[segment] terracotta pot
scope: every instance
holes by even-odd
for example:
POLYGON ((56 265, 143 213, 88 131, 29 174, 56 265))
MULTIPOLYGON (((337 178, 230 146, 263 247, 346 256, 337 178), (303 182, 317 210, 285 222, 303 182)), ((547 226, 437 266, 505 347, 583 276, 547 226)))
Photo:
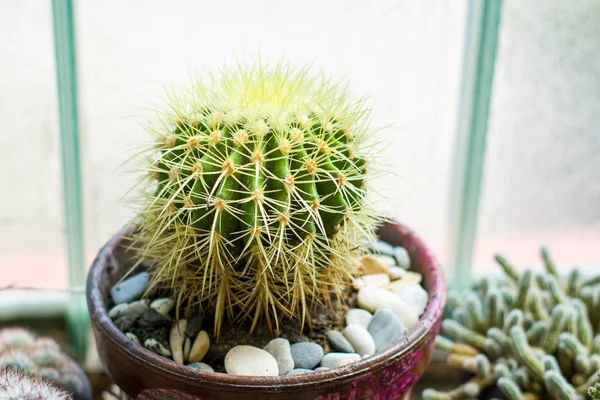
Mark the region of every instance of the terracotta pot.
POLYGON ((438 333, 446 298, 446 286, 442 268, 432 253, 412 231, 400 224, 390 224, 380 228, 379 235, 381 239, 393 245, 402 245, 408 250, 414 269, 422 273, 424 278, 423 285, 431 297, 427 308, 416 327, 400 340, 385 350, 373 356, 344 367, 311 374, 275 377, 249 377, 201 372, 175 363, 133 343, 114 324, 107 314, 109 289, 123 274, 127 258, 123 245, 128 227, 124 229, 107 243, 96 258, 88 275, 87 298, 93 328, 100 357, 107 371, 118 385, 130 396, 148 399, 169 398, 225 400, 293 399, 407 399, 413 386, 428 365, 433 354, 435 337, 438 333))

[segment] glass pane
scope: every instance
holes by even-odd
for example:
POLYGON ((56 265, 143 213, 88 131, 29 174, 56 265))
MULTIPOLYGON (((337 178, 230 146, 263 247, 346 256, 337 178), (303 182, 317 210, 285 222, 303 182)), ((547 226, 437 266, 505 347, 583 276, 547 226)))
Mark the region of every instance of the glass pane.
POLYGON ((29 0, 16 2, 4 2, 0 5, 0 72, 3 78, 0 82, 0 146, 2 153, 0 180, 3 184, 0 207, 0 286, 11 284, 49 288, 63 288, 67 286, 67 272, 62 207, 60 159, 52 25, 51 2, 29 0))
POLYGON ((600 139, 598 131, 600 124, 600 54, 598 50, 600 4, 593 0, 581 0, 576 5, 558 0, 542 0, 530 1, 506 0, 504 6, 489 129, 484 185, 478 235, 475 245, 475 264, 480 272, 492 266, 492 254, 499 251, 521 267, 542 264, 537 253, 542 244, 547 245, 557 262, 564 267, 600 265, 600 139))
POLYGON ((275 61, 284 56, 289 62, 301 65, 310 62, 331 72, 344 74, 351 79, 353 91, 358 94, 366 93, 373 98, 375 125, 394 125, 381 134, 381 140, 394 142, 382 152, 380 161, 390 165, 392 173, 377 182, 376 187, 388 200, 380 202, 382 209, 418 230, 439 253, 443 251, 448 203, 448 186, 452 154, 464 33, 466 2, 431 1, 427 2, 405 1, 360 2, 341 0, 324 2, 317 0, 295 3, 261 0, 249 2, 222 1, 209 3, 192 1, 166 2, 147 2, 110 0, 101 2, 78 2, 77 7, 78 51, 80 75, 87 241, 88 257, 92 258, 97 249, 131 216, 131 209, 121 202, 122 196, 132 186, 131 176, 124 173, 132 167, 117 168, 131 155, 125 151, 148 140, 139 122, 152 115, 148 108, 159 106, 164 84, 188 82, 190 73, 245 57, 251 58, 260 51, 263 61, 275 61))

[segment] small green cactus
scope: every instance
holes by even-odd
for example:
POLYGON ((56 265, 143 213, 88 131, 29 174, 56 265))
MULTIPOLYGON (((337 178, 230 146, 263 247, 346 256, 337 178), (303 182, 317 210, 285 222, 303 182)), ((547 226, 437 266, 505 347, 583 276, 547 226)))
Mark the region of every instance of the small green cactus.
POLYGON ((366 202, 369 127, 364 100, 350 101, 346 86, 321 75, 312 76, 307 68, 296 72, 280 63, 272 69, 258 63, 250 68, 225 69, 205 80, 198 80, 189 91, 172 96, 168 112, 161 114, 159 123, 151 130, 157 141, 146 154, 149 159, 143 181, 142 210, 135 220, 140 222, 133 238, 141 259, 152 263, 150 289, 157 287, 170 289, 178 302, 177 306, 196 306, 215 309, 215 331, 218 335, 224 314, 249 317, 253 320, 252 329, 259 318, 264 317, 269 324, 285 316, 306 320, 311 302, 329 302, 333 295, 339 296, 355 271, 352 250, 360 247, 363 238, 372 238, 374 225, 379 218, 366 202))
POLYGON ((449 392, 444 393, 429 389, 422 394, 426 400, 453 400, 467 398, 466 387, 476 380, 481 390, 495 384, 509 400, 569 399, 574 400, 584 400, 587 393, 600 399, 600 388, 598 384, 600 368, 600 327, 596 310, 600 309, 600 279, 596 276, 584 278, 580 270, 574 270, 564 278, 558 274, 555 264, 547 250, 543 248, 541 252, 546 274, 538 274, 529 268, 521 273, 501 255, 495 257, 507 276, 504 280, 482 279, 471 293, 451 294, 446 315, 452 318, 442 321, 442 335, 436 339, 436 348, 450 353, 447 360, 449 364, 463 369, 475 375, 472 380, 449 392), (462 344, 479 353, 475 354, 458 350, 462 344))

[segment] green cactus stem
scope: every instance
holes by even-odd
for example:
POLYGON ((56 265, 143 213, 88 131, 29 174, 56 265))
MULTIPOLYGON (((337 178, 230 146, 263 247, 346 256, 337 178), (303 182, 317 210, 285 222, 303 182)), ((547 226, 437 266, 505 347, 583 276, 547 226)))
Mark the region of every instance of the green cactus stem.
POLYGON ((555 371, 548 371, 545 375, 545 381, 546 387, 548 391, 553 398, 557 400, 575 400, 581 397, 577 395, 575 390, 559 372, 555 371))
POLYGON ((461 343, 456 343, 451 340, 444 337, 440 335, 436 337, 436 348, 445 351, 455 354, 470 356, 474 356, 479 355, 480 351, 473 347, 469 345, 461 343))
POLYGON ((484 350, 486 337, 470 329, 464 327, 459 324, 455 321, 451 320, 444 320, 442 324, 442 329, 445 335, 446 335, 453 339, 457 340, 462 341, 480 350, 484 350))

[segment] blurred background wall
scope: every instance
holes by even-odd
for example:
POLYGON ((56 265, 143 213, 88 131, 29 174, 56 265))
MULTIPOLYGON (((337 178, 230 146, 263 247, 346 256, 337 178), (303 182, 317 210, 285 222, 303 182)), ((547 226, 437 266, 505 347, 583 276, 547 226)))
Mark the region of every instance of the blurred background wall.
MULTIPOLYGON (((466 0, 414 0, 366 2, 357 0, 307 1, 193 1, 77 0, 76 17, 82 165, 85 212, 86 253, 90 262, 101 245, 133 214, 123 197, 132 184, 131 165, 121 166, 147 138, 140 124, 152 117, 152 109, 161 106, 164 85, 186 83, 195 71, 259 54, 266 62, 284 58, 294 64, 308 63, 351 78, 353 92, 371 96, 375 125, 390 127, 380 133, 380 140, 389 144, 381 154, 381 161, 391 166, 391 173, 375 182, 383 210, 404 221, 421 233, 445 262, 449 234, 448 217, 452 185, 454 144, 466 18, 466 0)), ((489 266, 490 252, 501 250, 516 261, 533 262, 537 245, 545 240, 565 262, 600 263, 600 136, 598 132, 600 111, 600 4, 592 0, 579 0, 576 5, 558 0, 505 0, 494 86, 475 263, 482 270, 489 266)), ((2 195, 0 199, 0 283, 17 281, 46 287, 66 285, 66 266, 62 215, 56 95, 50 1, 25 0, 16 2, 0 2, 0 134, 2 195)))

